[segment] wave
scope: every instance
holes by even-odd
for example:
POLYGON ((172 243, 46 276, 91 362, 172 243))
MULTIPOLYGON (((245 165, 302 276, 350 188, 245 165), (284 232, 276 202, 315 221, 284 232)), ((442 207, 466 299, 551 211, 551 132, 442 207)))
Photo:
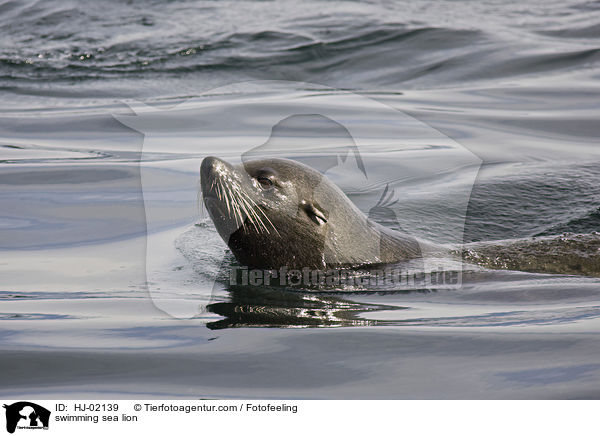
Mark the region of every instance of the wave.
POLYGON ((558 224, 549 228, 549 229, 543 231, 535 236, 546 236, 564 233, 590 233, 600 231, 600 208, 598 208, 580 217, 572 219, 565 223, 558 224))
POLYGON ((548 8, 544 13, 514 9, 512 5, 498 5, 492 10, 462 2, 453 2, 453 8, 466 16, 449 19, 442 7, 425 9, 409 5, 355 4, 329 15, 334 5, 316 3, 314 8, 298 8, 286 1, 275 6, 261 2, 210 3, 137 1, 130 5, 115 1, 105 5, 68 3, 60 4, 31 0, 22 2, 9 1, 0 7, 0 30, 12 38, 0 48, 0 88, 7 90, 37 88, 68 82, 85 90, 88 83, 95 81, 111 82, 142 78, 151 81, 185 77, 195 81, 203 73, 217 76, 225 71, 232 80, 265 79, 301 80, 348 88, 444 86, 586 69, 600 61, 597 30, 600 22, 589 15, 581 2, 548 8), (529 18, 525 25, 517 26, 513 20, 516 12, 529 18), (248 16, 263 17, 258 21, 247 20, 248 16), (487 19, 493 12, 494 20, 487 19))

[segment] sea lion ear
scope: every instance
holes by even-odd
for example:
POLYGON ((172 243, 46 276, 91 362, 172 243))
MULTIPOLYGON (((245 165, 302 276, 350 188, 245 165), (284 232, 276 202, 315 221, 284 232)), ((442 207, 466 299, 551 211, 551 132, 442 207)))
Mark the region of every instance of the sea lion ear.
POLYGON ((327 223, 327 219, 324 214, 322 210, 313 203, 309 202, 303 200, 301 203, 301 207, 312 221, 319 225, 323 225, 327 223))

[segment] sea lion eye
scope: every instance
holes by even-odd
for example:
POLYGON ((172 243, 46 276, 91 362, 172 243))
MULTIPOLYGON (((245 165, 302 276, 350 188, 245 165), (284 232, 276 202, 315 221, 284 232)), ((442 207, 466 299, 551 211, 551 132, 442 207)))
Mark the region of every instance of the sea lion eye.
POLYGON ((263 189, 268 189, 273 186, 273 183, 269 178, 265 177, 258 177, 257 180, 263 189))

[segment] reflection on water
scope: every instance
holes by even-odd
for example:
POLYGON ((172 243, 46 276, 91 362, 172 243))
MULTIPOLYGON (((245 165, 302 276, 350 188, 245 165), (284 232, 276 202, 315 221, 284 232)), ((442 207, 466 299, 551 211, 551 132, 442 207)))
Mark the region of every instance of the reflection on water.
POLYGON ((450 290, 376 291, 344 293, 318 293, 303 291, 251 286, 228 286, 225 301, 214 302, 206 306, 206 310, 223 318, 208 323, 207 327, 214 330, 239 327, 273 327, 288 328, 386 326, 409 327, 413 326, 463 328, 550 325, 554 326, 588 320, 600 319, 600 307, 593 302, 600 294, 596 281, 592 279, 565 281, 558 276, 536 275, 524 273, 498 272, 471 272, 466 274, 462 290, 450 290), (504 283, 504 289, 495 291, 501 279, 504 283))
POLYGON ((369 312, 384 310, 399 310, 407 308, 361 303, 334 296, 268 289, 245 286, 233 286, 228 289, 229 294, 227 302, 211 303, 206 309, 213 313, 224 317, 224 319, 206 324, 210 329, 218 329, 234 327, 340 327, 377 325, 377 321, 368 319, 369 312))

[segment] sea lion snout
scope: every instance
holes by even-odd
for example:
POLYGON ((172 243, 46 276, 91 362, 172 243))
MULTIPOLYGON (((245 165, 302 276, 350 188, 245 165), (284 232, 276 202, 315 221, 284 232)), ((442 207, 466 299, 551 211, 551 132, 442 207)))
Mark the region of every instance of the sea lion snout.
POLYGON ((222 176, 226 173, 232 170, 232 168, 230 164, 214 156, 210 156, 203 159, 200 169, 200 173, 202 192, 206 196, 210 195, 213 183, 216 177, 222 176))
POLYGON ((214 167, 217 162, 222 161, 218 158, 213 156, 209 156, 205 158, 204 158, 201 164, 200 171, 201 178, 202 177, 204 177, 210 174, 214 167))
POLYGON ((210 156, 203 159, 200 169, 200 178, 203 201, 210 216, 215 224, 215 226, 222 238, 227 241, 230 235, 239 229, 247 216, 239 208, 234 206, 236 195, 233 194, 237 189, 238 184, 233 181, 238 179, 235 168, 230 164, 225 161, 213 156, 210 156))
POLYGON ((201 164, 200 171, 201 186, 203 195, 207 197, 208 191, 209 193, 211 183, 214 178, 214 169, 216 163, 219 159, 210 155, 209 157, 204 158, 201 164))

